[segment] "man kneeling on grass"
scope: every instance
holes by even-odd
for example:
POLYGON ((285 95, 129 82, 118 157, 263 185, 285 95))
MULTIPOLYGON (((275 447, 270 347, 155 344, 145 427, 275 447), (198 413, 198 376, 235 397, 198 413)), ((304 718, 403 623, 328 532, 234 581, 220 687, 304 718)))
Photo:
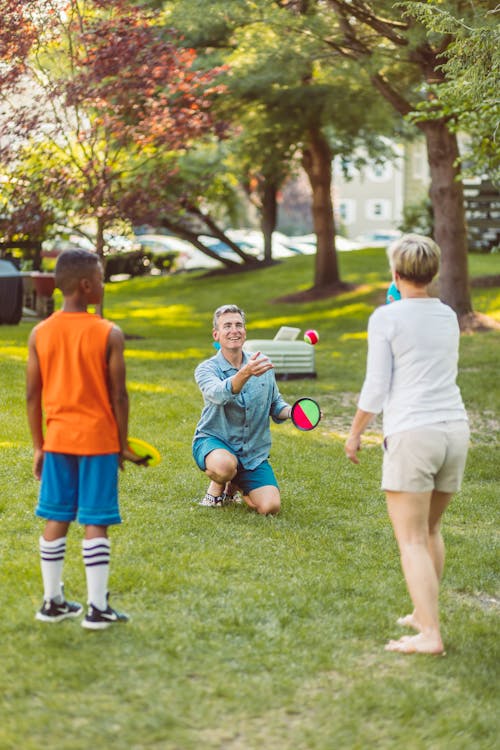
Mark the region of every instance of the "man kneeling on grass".
POLYGON ((282 397, 276 384, 272 362, 259 352, 251 354, 242 351, 246 338, 245 313, 235 305, 225 305, 215 310, 213 322, 213 338, 220 346, 220 352, 196 367, 195 378, 204 398, 204 407, 193 439, 193 456, 198 466, 211 480, 207 492, 200 505, 214 507, 234 502, 236 488, 240 489, 248 506, 263 515, 279 513, 280 507, 280 493, 273 470, 268 460, 271 444, 269 417, 278 424, 290 418, 291 407, 282 397))

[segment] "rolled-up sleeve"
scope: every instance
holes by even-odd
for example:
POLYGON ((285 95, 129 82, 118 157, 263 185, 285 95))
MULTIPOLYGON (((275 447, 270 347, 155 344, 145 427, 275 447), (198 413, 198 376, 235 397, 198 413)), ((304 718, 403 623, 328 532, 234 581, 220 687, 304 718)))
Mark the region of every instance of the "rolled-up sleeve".
POLYGON ((272 420, 276 423, 281 423, 287 420, 278 418, 278 416, 284 408, 289 406, 288 402, 285 401, 281 395, 277 386, 274 382, 270 413, 272 420))
POLYGON ((376 311, 370 318, 368 326, 368 349, 366 373, 365 378, 358 402, 358 407, 364 411, 376 414, 381 412, 391 387, 393 367, 393 355, 390 340, 390 335, 386 323, 382 321, 376 311))

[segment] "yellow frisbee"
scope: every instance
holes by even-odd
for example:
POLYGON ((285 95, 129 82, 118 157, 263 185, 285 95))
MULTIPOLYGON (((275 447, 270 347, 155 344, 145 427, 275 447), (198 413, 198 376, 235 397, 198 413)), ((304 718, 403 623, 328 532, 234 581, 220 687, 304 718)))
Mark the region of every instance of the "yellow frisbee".
POLYGON ((143 463, 147 466, 155 466, 159 464, 161 460, 161 455, 155 447, 143 440, 136 438, 128 437, 128 445, 131 450, 143 459, 140 463, 143 463))

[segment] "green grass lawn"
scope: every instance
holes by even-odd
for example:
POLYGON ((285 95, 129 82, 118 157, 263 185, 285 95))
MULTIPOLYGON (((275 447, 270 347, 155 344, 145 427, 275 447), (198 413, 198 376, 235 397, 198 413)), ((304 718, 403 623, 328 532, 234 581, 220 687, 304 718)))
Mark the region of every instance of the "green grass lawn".
MULTIPOLYGON (((31 448, 24 407, 24 371, 30 322, 0 329, 0 523, 2 617, 0 627, 0 750, 84 749, 157 750, 362 750, 366 748, 404 748, 408 750, 494 750, 500 737, 498 631, 500 604, 498 555, 500 398, 499 394, 500 332, 462 336, 460 383, 472 424, 472 443, 464 485, 445 517, 447 564, 442 592, 442 622, 447 654, 444 658, 387 654, 382 645, 399 632, 394 620, 410 608, 379 482, 381 465, 379 422, 368 433, 359 468, 344 459, 343 444, 364 375, 367 317, 384 299, 389 277, 383 250, 340 254, 342 279, 360 286, 336 298, 299 305, 272 301, 311 285, 313 259, 301 257, 249 274, 205 278, 200 274, 134 280, 106 286, 106 316, 117 322, 128 336, 126 353, 131 409, 130 433, 156 443, 165 458, 159 467, 144 470, 128 465, 120 480, 123 526, 112 530, 111 594, 113 604, 131 614, 131 623, 101 632, 86 632, 76 621, 46 626, 33 618, 42 596, 37 547, 42 522, 33 516, 38 487, 31 475, 31 448), (207 484, 191 457, 190 444, 202 401, 192 375, 197 362, 212 354, 211 315, 216 305, 235 302, 247 310, 249 338, 270 338, 282 324, 317 328, 322 339, 316 348, 317 380, 280 381, 281 392, 289 401, 306 394, 319 400, 325 417, 313 433, 298 432, 290 423, 273 427, 272 462, 281 485, 283 509, 277 518, 262 518, 241 507, 206 509, 195 506, 207 484)), ((81 528, 70 529, 64 579, 68 597, 84 602, 86 588, 81 552, 81 528)), ((474 308, 500 321, 500 287, 473 289, 474 308)), ((471 256, 471 276, 500 273, 500 256, 471 256)))

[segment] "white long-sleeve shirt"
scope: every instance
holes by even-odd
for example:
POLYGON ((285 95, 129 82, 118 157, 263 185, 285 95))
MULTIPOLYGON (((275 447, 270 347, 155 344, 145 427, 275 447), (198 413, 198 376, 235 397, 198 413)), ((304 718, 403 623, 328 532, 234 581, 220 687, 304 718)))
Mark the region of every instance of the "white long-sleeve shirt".
POLYGON ((456 380, 458 363, 459 331, 458 321, 453 310, 436 298, 413 298, 401 300, 379 308, 371 315, 368 326, 368 351, 366 375, 357 406, 364 411, 378 414, 383 411, 383 436, 443 421, 467 420, 467 416, 456 380))

